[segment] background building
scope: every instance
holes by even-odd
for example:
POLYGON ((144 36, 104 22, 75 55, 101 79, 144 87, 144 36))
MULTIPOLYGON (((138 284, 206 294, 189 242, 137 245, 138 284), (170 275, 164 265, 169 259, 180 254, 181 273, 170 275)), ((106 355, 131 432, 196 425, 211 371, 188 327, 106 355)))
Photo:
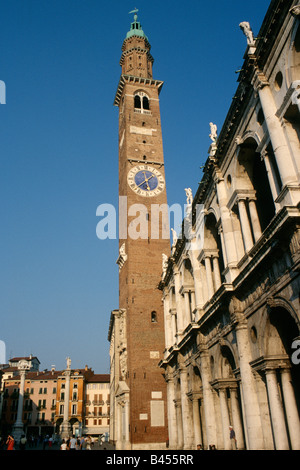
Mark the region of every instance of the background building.
POLYGON ((85 420, 83 428, 83 434, 94 436, 105 435, 107 440, 109 436, 110 414, 110 374, 96 374, 87 379, 85 390, 85 420))
POLYGON ((20 394, 23 393, 21 418, 26 436, 40 436, 60 434, 62 424, 64 420, 66 405, 68 412, 67 416, 69 433, 79 435, 85 434, 96 435, 108 433, 109 424, 109 374, 94 374, 94 371, 87 366, 83 369, 70 369, 70 377, 69 390, 66 386, 66 371, 56 371, 54 366, 49 370, 38 371, 39 360, 34 357, 36 366, 25 372, 24 391, 20 392, 20 373, 18 367, 20 361, 29 360, 30 364, 30 358, 17 358, 18 360, 10 361, 7 367, 3 369, 3 377, 1 387, 1 401, 2 405, 1 418, 1 434, 5 435, 13 430, 17 419, 20 394))
POLYGON ((234 427, 238 449, 300 449, 300 382, 299 365, 293 361, 293 347, 300 331, 299 279, 300 241, 299 235, 300 211, 300 7, 297 1, 272 0, 257 39, 253 37, 250 25, 246 22, 239 24, 247 39, 247 47, 236 93, 219 136, 215 126, 211 123, 211 145, 202 180, 192 201, 187 201, 188 209, 182 236, 175 240, 160 286, 164 296, 165 320, 165 353, 160 365, 165 372, 168 389, 168 414, 170 447, 174 449, 195 449, 200 442, 206 449, 213 444, 219 449, 232 449, 233 442, 230 438, 229 425, 234 427))

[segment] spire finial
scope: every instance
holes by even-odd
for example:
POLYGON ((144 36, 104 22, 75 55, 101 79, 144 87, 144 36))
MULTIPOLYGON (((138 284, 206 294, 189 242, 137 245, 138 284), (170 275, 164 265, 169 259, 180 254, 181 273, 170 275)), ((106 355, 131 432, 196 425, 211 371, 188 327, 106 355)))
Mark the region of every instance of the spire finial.
POLYGON ((137 18, 137 13, 139 10, 135 7, 136 8, 128 13, 130 14, 134 13, 134 19, 136 22, 137 18))

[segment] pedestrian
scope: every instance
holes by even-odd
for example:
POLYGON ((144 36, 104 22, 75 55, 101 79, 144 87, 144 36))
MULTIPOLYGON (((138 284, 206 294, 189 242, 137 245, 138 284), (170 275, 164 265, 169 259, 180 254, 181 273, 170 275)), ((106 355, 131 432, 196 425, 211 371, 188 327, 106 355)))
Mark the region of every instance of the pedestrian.
POLYGON ((6 441, 7 449, 8 450, 14 450, 14 447, 15 441, 13 437, 14 436, 8 435, 8 437, 6 441))
POLYGON ((87 440, 85 436, 83 436, 80 443, 80 449, 82 450, 86 450, 87 446, 87 440))
POLYGON ((25 450, 26 445, 27 441, 26 436, 23 434, 21 437, 19 445, 20 449, 21 450, 25 450))
POLYGON ((86 450, 91 450, 91 438, 89 435, 87 438, 87 443, 86 450))
POLYGON ((197 450, 203 450, 202 445, 200 444, 197 445, 197 450))
POLYGON ((69 450, 66 442, 65 439, 63 439, 60 447, 60 450, 69 450))
POLYGON ((74 435, 73 435, 70 441, 70 445, 69 446, 70 450, 76 450, 76 443, 77 441, 74 435))
POLYGON ((237 443, 236 439, 235 432, 232 426, 229 426, 230 437, 232 448, 233 450, 237 450, 237 443))
POLYGON ((47 443, 48 445, 49 440, 49 436, 47 435, 43 441, 43 450, 47 449, 46 448, 47 443))
POLYGON ((50 448, 51 450, 53 442, 53 438, 51 436, 48 441, 49 450, 50 448))

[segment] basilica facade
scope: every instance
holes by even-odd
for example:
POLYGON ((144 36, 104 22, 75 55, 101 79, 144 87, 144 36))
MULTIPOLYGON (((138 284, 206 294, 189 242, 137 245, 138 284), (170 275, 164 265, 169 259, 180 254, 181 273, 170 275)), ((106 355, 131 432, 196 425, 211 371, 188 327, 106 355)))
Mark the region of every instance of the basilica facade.
POLYGON ((272 0, 257 38, 253 37, 251 26, 246 22, 240 23, 241 37, 247 46, 235 96, 220 133, 210 122, 212 141, 202 180, 195 192, 188 189, 187 211, 181 234, 175 235, 171 256, 163 261, 163 273, 159 287, 163 294, 165 333, 165 348, 159 365, 164 374, 167 387, 167 407, 169 442, 170 449, 195 449, 199 443, 203 448, 264 450, 300 449, 300 366, 296 349, 300 347, 300 274, 300 5, 297 0, 272 0))

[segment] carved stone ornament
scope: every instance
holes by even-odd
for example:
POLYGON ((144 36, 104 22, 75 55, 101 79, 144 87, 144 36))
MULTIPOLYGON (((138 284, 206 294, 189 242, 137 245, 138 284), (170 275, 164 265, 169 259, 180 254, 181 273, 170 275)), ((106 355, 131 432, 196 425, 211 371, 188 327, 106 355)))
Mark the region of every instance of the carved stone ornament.
POLYGON ((241 301, 236 297, 234 295, 231 299, 228 307, 230 315, 231 321, 241 323, 245 320, 245 316, 244 315, 241 301))
MULTIPOLYGON (((298 106, 298 107, 300 111, 300 80, 293 82, 292 86, 294 90, 293 94, 292 95, 292 104, 294 104, 298 106)), ((300 9, 300 6, 299 7, 300 9)))
POLYGON ((300 16, 300 4, 296 5, 290 9, 290 14, 295 17, 296 17, 300 16))

